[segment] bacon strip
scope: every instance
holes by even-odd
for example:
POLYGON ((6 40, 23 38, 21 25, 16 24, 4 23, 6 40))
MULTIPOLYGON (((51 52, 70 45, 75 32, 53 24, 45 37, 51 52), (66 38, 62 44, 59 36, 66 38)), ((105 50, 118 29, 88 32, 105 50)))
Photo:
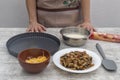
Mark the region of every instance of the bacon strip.
POLYGON ((89 38, 91 39, 98 40, 107 41, 111 42, 115 42, 120 43, 120 35, 116 34, 111 34, 105 33, 93 32, 89 38))

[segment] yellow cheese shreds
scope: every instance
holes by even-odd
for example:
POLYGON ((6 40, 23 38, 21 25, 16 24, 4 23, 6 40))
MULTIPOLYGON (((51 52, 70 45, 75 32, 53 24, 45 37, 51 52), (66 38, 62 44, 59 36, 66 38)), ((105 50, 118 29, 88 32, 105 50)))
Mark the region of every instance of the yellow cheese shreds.
POLYGON ((32 63, 32 64, 36 63, 40 63, 46 61, 48 59, 44 56, 40 56, 36 58, 34 58, 26 59, 25 62, 28 63, 32 63))

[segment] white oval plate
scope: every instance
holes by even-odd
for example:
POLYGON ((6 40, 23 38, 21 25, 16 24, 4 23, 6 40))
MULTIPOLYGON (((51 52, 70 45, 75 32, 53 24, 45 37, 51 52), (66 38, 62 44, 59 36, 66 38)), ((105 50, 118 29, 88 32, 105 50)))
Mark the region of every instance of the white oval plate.
POLYGON ((60 50, 53 55, 53 63, 59 68, 65 71, 75 73, 87 73, 95 70, 100 67, 102 60, 101 62, 101 58, 97 55, 97 53, 91 51, 86 49, 76 48, 68 48, 60 50), (86 53, 90 55, 93 59, 93 61, 92 61, 94 64, 95 65, 87 69, 83 70, 73 70, 66 68, 60 64, 60 57, 67 53, 71 52, 72 51, 86 51, 86 53))

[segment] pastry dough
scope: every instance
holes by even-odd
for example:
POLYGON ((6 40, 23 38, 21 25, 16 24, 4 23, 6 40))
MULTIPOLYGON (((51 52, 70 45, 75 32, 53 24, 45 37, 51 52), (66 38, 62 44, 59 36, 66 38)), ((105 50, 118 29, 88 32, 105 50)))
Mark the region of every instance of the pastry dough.
POLYGON ((118 34, 111 34, 105 33, 93 32, 89 38, 91 39, 100 40, 112 42, 116 42, 120 43, 120 35, 118 34))

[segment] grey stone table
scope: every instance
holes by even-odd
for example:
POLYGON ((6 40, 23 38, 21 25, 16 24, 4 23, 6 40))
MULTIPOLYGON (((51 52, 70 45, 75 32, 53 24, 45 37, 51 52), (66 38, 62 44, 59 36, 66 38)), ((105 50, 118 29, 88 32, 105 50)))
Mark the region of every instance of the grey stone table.
MULTIPOLYGON (((120 43, 115 43, 102 41, 92 40, 88 40, 88 42, 83 46, 80 47, 83 48, 88 49, 95 52, 99 55, 98 51, 96 49, 95 45, 96 43, 100 43, 102 46, 105 52, 107 57, 110 59, 114 60, 117 64, 118 68, 116 72, 111 72, 107 71, 101 66, 96 70, 92 72, 85 74, 75 74, 67 72, 64 71, 58 68, 53 64, 52 59, 51 60, 50 64, 48 66, 42 73, 36 74, 30 74, 25 72, 21 67, 18 62, 17 58, 14 57, 9 54, 6 48, 6 43, 8 39, 15 35, 26 32, 26 29, 24 28, 0 28, 0 80, 120 80, 120 43)), ((60 49, 67 48, 71 47, 70 46, 66 46, 62 41, 61 34, 60 36, 59 30, 61 29, 57 28, 48 28, 46 32, 54 35, 60 39, 61 43, 60 49)), ((101 32, 105 32, 110 33, 120 34, 120 28, 97 28, 97 31, 101 32)))

